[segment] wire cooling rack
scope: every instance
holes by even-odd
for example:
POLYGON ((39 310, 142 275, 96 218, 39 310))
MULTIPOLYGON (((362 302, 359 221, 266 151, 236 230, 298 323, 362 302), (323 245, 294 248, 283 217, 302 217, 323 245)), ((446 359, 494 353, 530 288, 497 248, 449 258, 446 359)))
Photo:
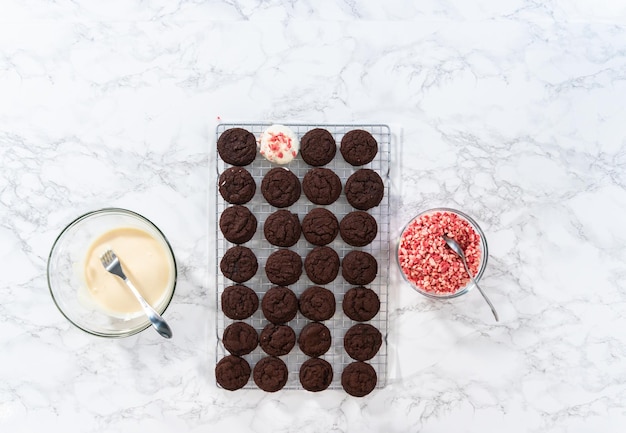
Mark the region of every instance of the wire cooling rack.
MULTIPOLYGON (((385 124, 284 124, 291 128, 300 139, 308 131, 315 128, 323 128, 329 131, 335 139, 338 147, 336 156, 325 168, 331 169, 340 177, 343 186, 350 175, 360 168, 369 168, 377 172, 384 181, 385 189, 384 197, 380 205, 368 211, 378 222, 378 234, 373 242, 362 248, 353 247, 345 243, 339 235, 329 246, 335 250, 341 259, 350 251, 359 250, 371 253, 378 260, 378 274, 375 280, 367 286, 378 294, 381 304, 379 313, 368 322, 380 330, 383 336, 383 343, 377 355, 367 362, 373 366, 377 374, 377 388, 385 387, 387 377, 388 284, 390 260, 389 172, 390 166, 390 128, 385 124), (354 167, 345 162, 339 151, 339 145, 344 135, 352 129, 362 129, 371 133, 378 143, 379 151, 372 162, 362 167, 354 167)), ((266 277, 264 270, 266 258, 278 248, 266 241, 263 234, 263 227, 266 218, 278 209, 268 204, 260 192, 262 178, 270 169, 276 166, 257 153, 256 159, 245 168, 252 174, 257 186, 256 195, 246 205, 258 219, 258 226, 254 237, 244 245, 252 249, 257 256, 259 269, 254 277, 243 284, 253 289, 259 297, 259 308, 253 316, 243 321, 254 327, 259 333, 269 323, 264 317, 260 307, 260 301, 272 285, 266 277)), ((332 345, 328 352, 320 357, 332 364, 334 377, 329 389, 341 389, 341 374, 344 368, 353 361, 344 350, 343 339, 345 332, 356 323, 344 315, 341 305, 345 292, 353 287, 342 278, 341 271, 333 283, 323 285, 334 293, 336 301, 336 313, 331 319, 323 322, 331 331, 332 345)), ((216 276, 217 316, 216 325, 217 339, 216 362, 228 354, 222 343, 222 337, 225 327, 234 322, 222 313, 220 300, 223 290, 234 283, 223 276, 219 268, 219 263, 226 251, 234 245, 225 239, 219 228, 219 216, 230 204, 224 201, 216 187, 216 276)), ((297 344, 289 354, 281 357, 288 367, 289 377, 284 389, 302 389, 299 379, 300 366, 310 357, 301 352, 297 344)), ((247 129, 259 139, 260 135, 271 123, 222 123, 216 127, 216 141, 225 130, 236 127, 247 129)), ((350 212, 356 210, 347 202, 344 192, 335 203, 324 207, 334 213, 339 221, 350 212)), ((301 221, 309 211, 319 206, 309 201, 303 192, 299 200, 287 209, 297 214, 301 221)), ((312 168, 298 155, 296 159, 284 166, 297 175, 301 182, 307 172, 312 168)), ((314 247, 302 235, 298 242, 290 249, 299 253, 303 260, 314 247)), ((310 281, 304 271, 299 281, 289 287, 298 297, 307 288, 315 284, 310 281)), ((311 322, 298 311, 297 316, 288 323, 298 335, 304 326, 311 322)), ((252 353, 244 356, 252 367, 267 354, 258 346, 252 353)), ((229 166, 217 156, 215 165, 218 177, 229 166)), ((257 388, 251 378, 245 388, 252 389, 257 388)))

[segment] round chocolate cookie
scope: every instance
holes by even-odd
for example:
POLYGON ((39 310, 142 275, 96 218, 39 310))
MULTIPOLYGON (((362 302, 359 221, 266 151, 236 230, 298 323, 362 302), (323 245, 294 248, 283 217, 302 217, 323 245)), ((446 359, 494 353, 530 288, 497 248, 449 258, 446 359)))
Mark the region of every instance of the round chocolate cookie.
POLYGON ((321 323, 317 322, 313 322, 308 324, 302 329, 298 338, 298 345, 303 353, 311 357, 318 357, 327 352, 331 345, 331 334, 329 329, 321 323))
POLYGON ((327 245, 335 239, 339 231, 339 224, 337 219, 333 213, 324 208, 315 208, 308 213, 304 218, 302 224, 302 232, 305 238, 312 244, 320 246, 327 245))
POLYGON ((349 356, 358 361, 365 361, 374 357, 382 345, 382 336, 379 330, 370 324, 358 324, 351 327, 344 336, 344 347, 349 356))
POLYGON ((258 264, 256 256, 249 248, 241 246, 236 246, 227 250, 220 262, 220 268, 224 276, 238 283, 242 283, 252 278, 256 273, 258 268, 258 264))
POLYGON ((255 234, 257 226, 257 219, 247 207, 239 205, 235 205, 227 208, 221 214, 219 222, 220 229, 227 240, 236 244, 241 244, 250 240, 255 234))
POLYGON ((307 132, 300 140, 300 153, 304 161, 311 166, 322 166, 331 162, 335 155, 337 149, 335 139, 329 131, 320 128, 316 128, 307 132))
POLYGON ((215 374, 217 382, 222 388, 233 391, 241 388, 245 386, 250 378, 251 372, 250 366, 246 360, 240 357, 232 355, 228 355, 220 360, 215 367, 215 374))
POLYGON ((268 172, 264 177, 261 184, 261 191, 264 197, 269 204, 278 208, 284 208, 292 205, 298 200, 301 194, 301 186, 298 177, 291 171, 285 168, 279 167, 275 167, 268 172))
POLYGON ((299 297, 299 308, 302 314, 308 319, 316 321, 322 321, 330 319, 334 315, 336 308, 336 302, 333 292, 325 288, 318 286, 313 286, 306 289, 299 297))
POLYGON ((312 358, 304 362, 300 368, 299 379, 304 389, 313 392, 318 392, 327 389, 333 379, 333 370, 331 364, 324 360, 319 358, 312 358))
POLYGON ((340 150, 345 161, 354 166, 360 166, 371 162, 375 157, 378 151, 378 144, 372 135, 368 132, 364 130, 352 130, 345 134, 341 141, 340 150))
POLYGON ((217 144, 217 149, 220 156, 226 163, 238 166, 244 166, 253 162, 256 157, 257 149, 256 139, 252 133, 242 128, 232 128, 223 132, 218 139, 217 144))
POLYGON ((253 370, 253 379, 257 386, 264 391, 269 392, 275 392, 283 388, 287 381, 288 377, 288 370, 286 364, 280 358, 269 356, 258 361, 253 370))
POLYGON ((378 314, 380 307, 380 301, 378 295, 371 289, 363 287, 355 287, 348 290, 344 295, 342 303, 342 308, 347 317, 356 321, 362 322, 370 320, 378 314))
POLYGON ((218 183, 221 196, 228 202, 232 204, 244 204, 252 199, 256 191, 256 184, 252 176, 245 168, 239 167, 231 167, 227 169, 220 175, 218 183))
POLYGON ((325 168, 314 168, 306 173, 303 179, 302 187, 307 198, 312 202, 319 205, 329 205, 335 202, 341 194, 342 186, 340 178, 332 170, 325 168))
POLYGON ((260 346, 268 355, 275 356, 280 356, 287 355, 295 345, 296 341, 296 335, 294 330, 290 326, 284 325, 278 325, 270 323, 264 327, 260 335, 260 346))
POLYGON ((298 308, 298 301, 294 292, 285 287, 280 286, 276 286, 269 289, 263 297, 261 304, 262 311, 267 320, 275 324, 282 324, 290 321, 296 316, 298 308))
POLYGON ((295 245, 299 239, 301 234, 301 224, 297 215, 287 210, 278 210, 270 215, 265 221, 263 229, 266 240, 273 245, 283 247, 289 247, 295 245))
POLYGON ((333 281, 337 276, 339 268, 340 262, 338 254, 331 247, 321 246, 313 249, 307 256, 304 262, 304 267, 307 275, 312 282, 316 284, 327 284, 333 281))
POLYGON ((377 223, 374 217, 363 211, 353 211, 346 215, 341 221, 339 226, 341 238, 347 243, 352 246, 361 247, 366 246, 374 240, 377 234, 377 223))
POLYGON ((355 208, 361 210, 367 210, 380 204, 384 195, 384 185, 382 179, 375 171, 368 169, 359 169, 348 178, 345 187, 346 200, 355 208))
POLYGON ((283 286, 294 284, 298 281, 302 273, 302 260, 299 254, 293 251, 286 249, 281 249, 271 254, 266 260, 265 269, 267 277, 272 283, 283 286))
POLYGON ((361 251, 351 251, 343 258, 342 265, 342 277, 351 284, 358 285, 365 285, 371 283, 376 277, 378 269, 377 261, 371 254, 361 251))
POLYGON ((228 317, 234 320, 240 320, 248 318, 258 309, 259 303, 258 296, 253 290, 246 286, 242 285, 233 285, 224 289, 221 296, 221 304, 223 313, 228 317))
POLYGON ((253 351, 258 346, 258 335, 256 330, 250 325, 244 322, 235 322, 226 327, 223 333, 222 341, 225 347, 231 354, 240 356, 245 355, 253 351))
POLYGON ((375 389, 377 381, 377 375, 375 370, 371 365, 361 361, 357 361, 350 364, 343 370, 341 380, 342 386, 347 393, 356 397, 362 397, 370 393, 375 389))

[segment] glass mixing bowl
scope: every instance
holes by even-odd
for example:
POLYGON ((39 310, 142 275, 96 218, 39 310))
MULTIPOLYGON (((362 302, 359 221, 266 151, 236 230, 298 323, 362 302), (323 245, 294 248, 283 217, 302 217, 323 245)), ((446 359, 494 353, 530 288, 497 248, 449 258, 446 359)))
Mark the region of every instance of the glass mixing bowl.
POLYGON ((162 315, 170 303, 175 290, 177 275, 177 269, 173 251, 165 235, 151 221, 139 214, 126 209, 114 208, 106 208, 87 213, 77 218, 61 231, 54 243, 49 255, 47 267, 47 279, 50 292, 55 303, 61 313, 74 325, 84 331, 94 335, 113 338, 127 337, 143 330, 150 326, 150 322, 143 312, 128 314, 113 313, 102 308, 91 296, 84 277, 84 265, 88 249, 96 238, 111 230, 124 227, 140 229, 148 233, 164 247, 171 269, 170 276, 165 293, 153 308, 162 315))
MULTIPOLYGON (((439 299, 448 299, 460 296, 467 292, 475 286, 470 280, 464 285, 460 287, 453 292, 439 293, 425 289, 409 279, 403 270, 400 255, 401 242, 408 230, 414 222, 419 220, 426 215, 433 215, 437 213, 451 213, 470 224, 470 226, 479 237, 478 248, 481 255, 476 275, 474 275, 474 279, 478 282, 484 273, 488 259, 488 248, 486 239, 484 233, 476 221, 466 214, 458 210, 449 208, 433 208, 420 213, 410 220, 403 229, 398 243, 398 247, 396 251, 396 260, 399 268, 404 279, 414 290, 427 297, 439 299)), ((461 264, 461 269, 463 274, 467 275, 466 271, 461 264)))

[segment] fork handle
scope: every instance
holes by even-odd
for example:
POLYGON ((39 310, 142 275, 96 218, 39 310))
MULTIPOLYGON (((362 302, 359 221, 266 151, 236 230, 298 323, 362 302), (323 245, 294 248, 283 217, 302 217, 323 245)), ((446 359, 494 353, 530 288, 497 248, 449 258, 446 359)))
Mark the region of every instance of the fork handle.
POLYGON ((150 305, 143 297, 130 280, 126 277, 122 278, 140 303, 145 313, 148 317, 152 325, 159 334, 163 337, 168 339, 172 337, 172 333, 171 329, 167 323, 150 305))

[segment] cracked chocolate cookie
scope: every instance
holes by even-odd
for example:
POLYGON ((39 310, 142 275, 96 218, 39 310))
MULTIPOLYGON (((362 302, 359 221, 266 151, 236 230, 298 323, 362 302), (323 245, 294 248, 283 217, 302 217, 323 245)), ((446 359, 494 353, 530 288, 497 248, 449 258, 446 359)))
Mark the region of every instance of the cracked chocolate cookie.
POLYGON ((342 277, 351 284, 358 285, 366 285, 372 282, 375 278, 377 274, 378 268, 376 259, 369 253, 361 251, 350 251, 343 259, 342 264, 342 277))
POLYGON ((340 262, 338 254, 330 247, 323 246, 314 248, 305 258, 304 267, 307 275, 313 283, 323 285, 332 282, 337 276, 339 268, 340 262))
POLYGON ((285 168, 280 167, 276 167, 267 172, 262 181, 261 186, 261 191, 264 197, 269 204, 278 208, 283 208, 288 207, 295 203, 299 198, 301 194, 301 186, 298 177, 291 171, 285 168))
POLYGON ((243 322, 235 322, 226 327, 223 333, 222 341, 224 346, 231 354, 240 356, 245 355, 253 351, 258 346, 258 332, 250 325, 243 322))
POLYGON ((378 225, 374 217, 366 212, 362 211, 354 211, 347 214, 341 221, 339 226, 341 238, 347 243, 352 246, 361 247, 366 246, 374 240, 377 234, 378 225))
POLYGON ((316 128, 307 132, 300 141, 300 153, 304 161, 311 166, 322 166, 330 163, 335 156, 337 148, 335 139, 329 131, 321 128, 316 128))
POLYGON ((317 322, 313 322, 306 325, 302 330, 298 338, 298 344, 303 353, 311 357, 319 357, 328 351, 331 345, 331 334, 329 329, 321 323, 317 322))
POLYGON ((220 360, 215 367, 215 374, 217 382, 222 388, 233 391, 244 387, 247 383, 251 374, 251 370, 250 366, 246 360, 240 357, 232 355, 228 355, 220 360))
POLYGON ((341 141, 340 151, 345 161, 354 166, 360 166, 371 162, 375 157, 378 151, 378 144, 372 135, 368 132, 364 130, 352 130, 345 134, 341 141))
POLYGON ((281 247, 291 247, 297 243, 301 234, 301 226, 298 215, 295 214, 287 210, 278 210, 270 215, 265 221, 263 229, 266 240, 273 245, 281 247))
POLYGON ((323 321, 332 318, 336 309, 336 302, 333 292, 325 288, 318 286, 313 286, 306 289, 299 297, 299 308, 301 313, 308 319, 316 321, 323 321))
POLYGON ((251 174, 244 167, 230 167, 221 174, 218 182, 220 195, 229 203, 241 205, 250 201, 253 197, 256 191, 256 184, 251 174))
POLYGON ((345 187, 345 193, 347 201, 355 208, 361 210, 366 210, 378 206, 382 200, 384 195, 384 185, 382 179, 375 171, 368 169, 359 169, 348 178, 345 187))
POLYGON ((343 389, 350 395, 357 397, 362 397, 370 393, 375 389, 377 381, 377 375, 375 369, 369 364, 360 361, 356 361, 347 366, 342 373, 341 381, 343 389))
POLYGON ((258 361, 253 370, 253 380, 258 387, 264 391, 269 392, 275 392, 283 388, 287 381, 288 377, 288 370, 286 364, 280 358, 269 356, 258 361))
POLYGON ((333 378, 333 370, 331 364, 324 360, 319 358, 312 358, 304 362, 301 367, 299 373, 299 379, 304 389, 313 392, 318 392, 327 389, 332 382, 333 378))
POLYGON ((227 240, 236 244, 242 244, 250 240, 255 234, 257 226, 257 219, 247 207, 239 205, 235 205, 227 208, 223 211, 220 217, 219 224, 220 229, 227 240))
POLYGON ((256 140, 253 134, 242 128, 232 128, 223 132, 218 139, 217 144, 217 149, 222 160, 229 164, 237 166, 244 166, 253 162, 256 157, 257 151, 257 147, 256 140))
POLYGON ((302 183, 302 187, 307 198, 312 202, 319 205, 329 205, 335 202, 341 194, 342 186, 340 178, 333 171, 326 168, 314 168, 306 173, 302 183))
POLYGON ((344 348, 350 357, 358 361, 365 361, 373 358, 381 347, 382 343, 382 336, 379 330, 370 324, 358 324, 351 327, 344 336, 344 348))
POLYGON ((302 224, 302 232, 307 241, 314 245, 323 246, 328 244, 335 239, 339 231, 339 224, 337 219, 333 213, 324 208, 315 208, 308 213, 304 218, 302 224))
POLYGON ((344 295, 342 303, 342 308, 347 317, 355 321, 364 322, 370 320, 376 316, 380 309, 380 300, 377 294, 371 289, 363 287, 355 287, 348 290, 344 295))
POLYGON ((233 285, 224 289, 221 296, 221 304, 223 313, 228 317, 234 320, 243 320, 253 315, 258 308, 259 304, 258 296, 253 290, 246 286, 242 285, 233 285))
POLYGON ((286 249, 281 249, 271 254, 266 260, 265 269, 267 277, 272 283, 283 286, 294 284, 298 281, 302 273, 302 260, 299 254, 293 251, 286 249))
POLYGON ((294 330, 288 325, 278 325, 271 323, 264 327, 260 335, 260 346, 268 355, 275 356, 281 356, 286 355, 294 348, 296 341, 296 335, 294 330))
POLYGON ((285 287, 280 286, 276 286, 269 289, 263 297, 261 304, 262 311, 267 320, 275 324, 282 324, 290 321, 296 316, 298 308, 298 301, 294 292, 285 287))
POLYGON ((249 248, 241 246, 236 246, 227 250, 220 262, 220 268, 224 276, 238 283, 242 283, 252 278, 256 273, 258 269, 258 264, 256 256, 249 248))

